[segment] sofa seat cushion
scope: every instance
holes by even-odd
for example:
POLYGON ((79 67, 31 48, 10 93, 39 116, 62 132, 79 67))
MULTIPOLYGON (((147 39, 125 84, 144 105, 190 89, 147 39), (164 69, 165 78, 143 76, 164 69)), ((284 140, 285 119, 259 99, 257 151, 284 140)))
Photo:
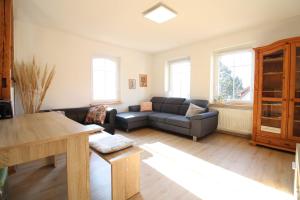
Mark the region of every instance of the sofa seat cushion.
POLYGON ((168 117, 172 117, 176 116, 175 114, 165 113, 161 113, 157 112, 149 115, 149 119, 150 121, 165 122, 168 117))
POLYGON ((123 120, 129 122, 133 122, 147 120, 149 115, 154 112, 126 112, 122 113, 118 113, 116 116, 117 120, 123 120))
POLYGON ((191 123, 189 119, 184 116, 180 115, 175 115, 177 116, 168 117, 165 122, 166 123, 172 125, 181 127, 185 128, 189 128, 191 127, 191 123))

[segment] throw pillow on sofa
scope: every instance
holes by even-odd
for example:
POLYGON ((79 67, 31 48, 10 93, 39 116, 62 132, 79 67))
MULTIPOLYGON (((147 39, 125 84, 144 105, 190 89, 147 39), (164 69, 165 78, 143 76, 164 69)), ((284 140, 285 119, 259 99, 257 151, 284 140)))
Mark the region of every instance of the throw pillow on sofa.
POLYGON ((199 114, 204 113, 206 109, 198 106, 194 104, 190 103, 190 104, 185 116, 187 117, 191 117, 196 115, 199 114))
POLYGON ((103 105, 100 105, 96 106, 92 106, 89 110, 87 115, 85 119, 85 123, 88 124, 93 124, 91 123, 100 124, 104 124, 104 123, 106 116, 106 110, 107 106, 103 105))
POLYGON ((152 111, 152 102, 142 102, 140 107, 140 111, 143 112, 152 111))

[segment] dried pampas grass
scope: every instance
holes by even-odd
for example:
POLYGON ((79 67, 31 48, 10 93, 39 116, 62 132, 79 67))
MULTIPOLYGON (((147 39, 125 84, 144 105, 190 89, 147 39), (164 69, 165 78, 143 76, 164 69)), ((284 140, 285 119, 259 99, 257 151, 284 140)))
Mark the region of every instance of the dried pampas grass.
POLYGON ((14 68, 13 75, 15 83, 16 88, 20 97, 23 109, 25 113, 34 113, 39 112, 42 104, 45 98, 46 93, 52 81, 55 74, 55 67, 52 67, 49 72, 47 65, 45 67, 41 67, 37 65, 34 57, 32 63, 26 63, 22 62, 20 63, 15 63, 14 68))

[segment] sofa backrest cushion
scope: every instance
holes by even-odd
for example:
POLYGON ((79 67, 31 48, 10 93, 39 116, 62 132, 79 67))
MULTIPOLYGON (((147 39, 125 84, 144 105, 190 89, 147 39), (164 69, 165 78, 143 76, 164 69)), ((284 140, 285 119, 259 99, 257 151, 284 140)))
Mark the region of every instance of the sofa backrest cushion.
POLYGON ((152 110, 156 112, 161 112, 161 108, 162 104, 166 101, 167 98, 163 97, 152 97, 151 101, 152 103, 152 110))
POLYGON ((208 102, 207 100, 195 99, 176 98, 158 97, 152 97, 152 99, 151 99, 153 111, 157 112, 172 113, 172 114, 185 115, 187 111, 190 104, 191 103, 201 107, 206 108, 206 113, 208 110, 208 102))
POLYGON ((71 108, 63 109, 59 109, 57 110, 61 110, 65 112, 66 117, 67 117, 73 120, 82 124, 84 124, 85 119, 87 114, 89 110, 89 107, 82 107, 78 108, 71 108))
POLYGON ((185 100, 185 98, 167 98, 165 102, 162 104, 161 108, 161 112, 167 113, 178 114, 179 114, 179 109, 182 104, 185 100))
MULTIPOLYGON (((66 117, 70 118, 71 119, 82 124, 86 123, 85 122, 85 119, 90 107, 80 107, 78 108, 64 108, 48 110, 42 110, 41 112, 59 111, 63 111, 66 117)), ((114 123, 114 116, 116 115, 117 111, 116 109, 109 107, 106 110, 106 115, 105 122, 103 123, 107 123, 111 124, 114 123), (113 118, 113 120, 110 119, 113 118)))

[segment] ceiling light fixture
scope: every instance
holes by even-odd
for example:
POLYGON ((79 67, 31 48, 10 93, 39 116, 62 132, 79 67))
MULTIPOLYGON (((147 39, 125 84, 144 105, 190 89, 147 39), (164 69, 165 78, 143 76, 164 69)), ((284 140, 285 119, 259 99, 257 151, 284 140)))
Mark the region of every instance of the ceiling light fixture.
POLYGON ((177 16, 177 13, 173 10, 167 6, 161 3, 159 3, 149 9, 143 12, 144 17, 150 20, 160 24, 161 23, 163 23, 177 16))

